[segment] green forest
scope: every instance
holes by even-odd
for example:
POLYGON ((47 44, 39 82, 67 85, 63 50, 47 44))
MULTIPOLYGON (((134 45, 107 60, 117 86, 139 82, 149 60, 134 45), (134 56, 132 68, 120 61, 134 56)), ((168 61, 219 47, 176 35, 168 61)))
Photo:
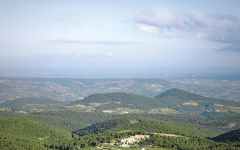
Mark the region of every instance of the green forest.
POLYGON ((238 105, 233 106, 235 102, 224 103, 220 100, 205 97, 180 90, 173 89, 161 94, 155 98, 150 98, 128 93, 113 93, 97 94, 91 95, 81 100, 69 103, 65 103, 43 98, 24 98, 6 102, 1 104, 0 119, 0 149, 7 150, 48 150, 67 150, 90 149, 143 149, 200 150, 204 149, 215 150, 236 150, 240 149, 240 135, 238 125, 231 122, 240 122, 239 113, 230 110, 222 112, 209 111, 205 108, 214 108, 217 102, 217 107, 224 105, 223 110, 237 107, 238 105), (163 113, 160 111, 151 112, 157 107, 164 107, 166 103, 167 101, 171 109, 175 109, 179 113, 174 114, 170 113, 163 113), (199 103, 199 106, 184 106, 180 104, 190 100, 194 101, 199 103), (127 113, 109 113, 104 110, 114 109, 118 111, 130 111, 127 113))

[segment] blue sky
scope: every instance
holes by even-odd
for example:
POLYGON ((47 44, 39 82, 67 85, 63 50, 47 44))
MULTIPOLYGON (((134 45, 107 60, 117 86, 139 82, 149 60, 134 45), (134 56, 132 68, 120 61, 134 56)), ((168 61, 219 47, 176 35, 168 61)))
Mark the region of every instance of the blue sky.
MULTIPOLYGON (((240 67, 240 9, 239 11, 240 1, 236 0, 203 0, 199 1, 189 0, 170 0, 166 1, 156 0, 126 0, 112 1, 108 0, 96 1, 90 0, 86 1, 72 0, 43 0, 39 1, 25 0, 9 0, 0 2, 0 68, 21 70, 28 69, 30 75, 32 70, 39 70, 43 69, 50 70, 58 69, 73 72, 80 75, 83 72, 88 75, 97 74, 123 74, 126 76, 132 72, 143 74, 152 74, 170 71, 193 70, 197 70, 200 68, 205 68, 214 72, 211 68, 229 68, 232 72, 237 71, 240 67)), ((5 71, 3 75, 9 75, 5 71)))

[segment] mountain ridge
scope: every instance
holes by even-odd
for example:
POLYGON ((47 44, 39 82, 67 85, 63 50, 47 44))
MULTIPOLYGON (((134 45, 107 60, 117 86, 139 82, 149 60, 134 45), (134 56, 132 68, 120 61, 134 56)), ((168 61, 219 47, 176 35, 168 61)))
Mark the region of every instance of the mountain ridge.
POLYGON ((86 97, 82 100, 75 101, 69 104, 72 105, 80 104, 95 103, 111 103, 111 102, 115 103, 115 105, 125 106, 126 107, 130 107, 142 109, 155 108, 153 107, 159 106, 159 104, 156 100, 152 98, 139 95, 130 93, 118 92, 113 92, 109 93, 98 93, 90 95, 86 97))
POLYGON ((223 143, 230 142, 239 142, 240 145, 240 129, 235 129, 237 130, 233 130, 219 135, 213 138, 211 138, 215 141, 220 142, 225 142, 223 143))
POLYGON ((219 99, 208 97, 193 93, 185 91, 180 89, 174 88, 171 89, 166 91, 162 93, 155 97, 155 99, 158 99, 165 107, 169 107, 177 109, 188 109, 194 111, 193 107, 194 108, 200 108, 198 109, 199 111, 203 110, 207 111, 211 111, 218 108, 221 109, 226 108, 224 107, 229 106, 240 107, 240 103, 238 102, 226 100, 219 99))

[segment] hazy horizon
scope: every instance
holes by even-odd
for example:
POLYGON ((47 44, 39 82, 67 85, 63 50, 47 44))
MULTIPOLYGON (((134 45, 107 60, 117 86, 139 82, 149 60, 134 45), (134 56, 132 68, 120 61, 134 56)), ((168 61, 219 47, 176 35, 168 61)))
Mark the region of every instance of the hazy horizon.
POLYGON ((86 1, 69 0, 71 1, 56 0, 50 1, 11 0, 0 2, 0 61, 0 76, 13 77, 115 77, 156 77, 161 74, 185 74, 189 73, 198 74, 238 74, 240 71, 240 9, 239 11, 240 1, 235 0, 225 1, 224 0, 200 1, 184 0, 179 3, 179 0, 159 1, 150 0, 130 1, 125 0, 119 1, 112 1, 108 0, 98 1, 94 0, 86 1))
POLYGON ((0 77, 13 78, 83 78, 81 79, 87 78, 91 79, 114 78, 165 78, 171 78, 191 76, 210 78, 221 76, 225 79, 229 79, 233 76, 235 76, 240 75, 240 73, 239 69, 233 68, 179 68, 175 69, 163 68, 156 69, 156 68, 153 69, 149 68, 142 70, 131 70, 133 69, 126 70, 128 69, 122 70, 111 70, 111 72, 104 70, 91 70, 91 68, 86 70, 80 70, 72 68, 65 69, 57 68, 36 68, 38 69, 30 68, 4 68, 0 68, 0 72, 1 76, 0 77))

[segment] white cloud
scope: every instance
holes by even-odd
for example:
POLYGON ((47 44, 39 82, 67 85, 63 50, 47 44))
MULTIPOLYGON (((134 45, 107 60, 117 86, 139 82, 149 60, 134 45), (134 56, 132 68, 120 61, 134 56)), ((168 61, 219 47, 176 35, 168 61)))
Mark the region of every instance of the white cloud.
MULTIPOLYGON (((240 47, 236 46, 240 41, 240 20, 238 16, 219 14, 203 14, 199 12, 195 11, 189 12, 173 12, 168 10, 164 10, 155 8, 150 10, 137 18, 136 23, 137 29, 143 32, 148 33, 157 33, 169 37, 182 37, 200 39, 205 40, 232 45, 234 45, 234 51, 240 51, 240 47)), ((232 46, 227 46, 228 50, 231 50, 232 46)))
POLYGON ((154 34, 159 33, 159 28, 155 26, 150 25, 141 23, 138 23, 136 27, 137 27, 137 29, 143 32, 154 34))

